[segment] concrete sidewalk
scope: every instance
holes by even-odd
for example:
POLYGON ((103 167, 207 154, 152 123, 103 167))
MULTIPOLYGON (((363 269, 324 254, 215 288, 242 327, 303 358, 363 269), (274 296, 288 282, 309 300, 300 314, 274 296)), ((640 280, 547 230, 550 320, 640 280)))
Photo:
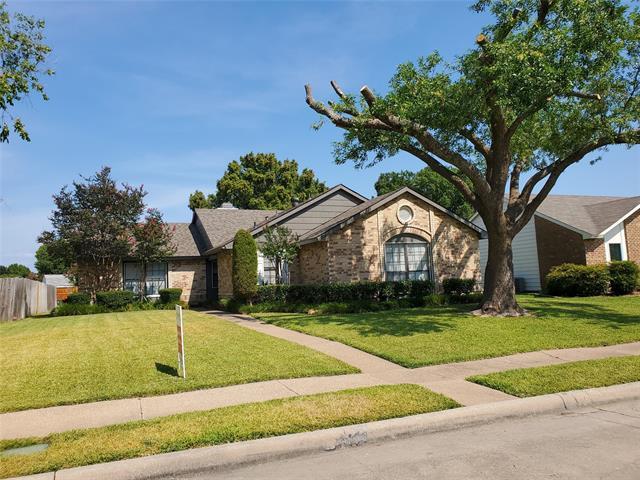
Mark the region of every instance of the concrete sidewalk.
MULTIPOLYGON (((558 419, 597 414, 604 422, 627 425, 633 432, 622 446, 633 445, 638 435, 639 412, 636 407, 640 394, 640 381, 630 384, 561 393, 453 409, 361 424, 193 449, 67 469, 19 478, 26 480, 137 480, 191 478, 219 478, 222 473, 235 468, 252 466, 246 478, 264 477, 262 468, 268 468, 267 462, 279 462, 308 455, 325 454, 359 450, 348 448, 376 445, 393 440, 435 435, 445 432, 458 432, 459 440, 453 443, 442 442, 443 449, 459 447, 473 427, 496 425, 491 437, 502 438, 509 424, 496 422, 554 414, 558 419), (621 402, 627 402, 627 407, 622 410, 623 416, 616 416, 613 410, 621 402)), ((310 468, 300 472, 286 471, 287 475, 278 475, 272 478, 288 478, 289 473, 297 473, 293 478, 315 476, 310 468)), ((557 445, 559 455, 566 461, 564 447, 560 441, 557 445)), ((594 439, 604 431, 601 424, 594 439)), ((426 478, 424 474, 408 478, 426 478)), ((393 474, 380 478, 396 478, 393 474)), ((516 430, 524 431, 515 423, 516 430)), ((476 442, 474 448, 483 445, 476 442)))
POLYGON ((465 381, 466 377, 471 375, 591 359, 640 354, 640 342, 602 347, 553 350, 524 353, 489 359, 408 369, 344 344, 312 336, 263 323, 250 317, 214 311, 206 312, 259 332, 300 344, 334 357, 359 368, 362 373, 347 375, 276 380, 157 396, 105 401, 74 405, 53 407, 0 414, 0 440, 38 436, 75 429, 96 427, 193 411, 199 411, 233 405, 376 385, 406 383, 418 384, 454 399, 465 406, 483 404, 514 399, 510 395, 465 381))

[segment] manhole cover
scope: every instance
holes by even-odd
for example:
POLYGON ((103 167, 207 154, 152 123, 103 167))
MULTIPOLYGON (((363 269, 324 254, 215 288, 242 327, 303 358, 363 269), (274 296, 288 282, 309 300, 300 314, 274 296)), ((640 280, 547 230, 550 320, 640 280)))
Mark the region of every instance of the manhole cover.
POLYGON ((0 452, 0 456, 5 456, 3 457, 12 456, 27 455, 40 452, 46 450, 49 445, 44 443, 42 444, 38 444, 15 448, 8 449, 0 452))

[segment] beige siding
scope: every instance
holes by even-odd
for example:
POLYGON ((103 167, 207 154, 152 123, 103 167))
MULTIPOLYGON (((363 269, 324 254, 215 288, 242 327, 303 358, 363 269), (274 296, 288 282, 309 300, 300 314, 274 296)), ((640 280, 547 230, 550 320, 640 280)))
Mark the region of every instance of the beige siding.
POLYGON ((233 296, 232 273, 232 250, 222 250, 217 255, 218 283, 218 294, 220 298, 229 298, 233 296))

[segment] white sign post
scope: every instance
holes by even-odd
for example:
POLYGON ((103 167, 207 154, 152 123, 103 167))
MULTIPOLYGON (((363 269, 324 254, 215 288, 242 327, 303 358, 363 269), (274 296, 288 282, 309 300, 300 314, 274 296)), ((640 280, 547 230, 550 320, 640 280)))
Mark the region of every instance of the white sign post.
POLYGON ((177 334, 178 356, 178 375, 182 374, 181 376, 186 380, 186 371, 184 349, 184 336, 183 321, 182 308, 180 305, 176 305, 176 314, 177 334))

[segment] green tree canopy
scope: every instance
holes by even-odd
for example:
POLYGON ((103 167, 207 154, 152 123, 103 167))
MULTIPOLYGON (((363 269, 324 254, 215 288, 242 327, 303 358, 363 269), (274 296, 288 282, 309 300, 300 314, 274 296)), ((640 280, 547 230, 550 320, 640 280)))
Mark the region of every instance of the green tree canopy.
POLYGON ((274 153, 250 153, 230 162, 223 176, 218 180, 216 193, 205 196, 201 191, 196 191, 190 195, 189 208, 216 208, 228 201, 238 208, 249 209, 272 209, 283 210, 291 207, 295 201, 304 201, 327 190, 326 185, 318 180, 312 170, 305 168, 300 173, 297 161, 293 160, 278 160, 274 153))
POLYGON ((60 249, 56 245, 50 244, 51 245, 43 244, 37 250, 35 254, 35 267, 39 275, 50 274, 63 274, 67 273, 70 267, 69 259, 68 255, 60 254, 60 249))
POLYGON ((495 20, 479 33, 474 47, 447 63, 437 52, 399 66, 386 91, 376 94, 367 85, 360 88, 361 101, 331 82, 339 102, 324 103, 314 99, 311 86, 306 86, 306 101, 311 108, 336 126, 345 130, 343 138, 334 146, 337 163, 352 162, 358 167, 372 165, 400 152, 406 152, 418 158, 457 188, 483 219, 488 235, 489 250, 484 279, 483 314, 523 314, 515 298, 512 257, 512 239, 527 223, 565 170, 591 153, 611 145, 636 145, 640 143, 640 11, 620 0, 479 0, 472 6, 477 12, 489 11, 495 20), (471 187, 461 176, 469 178, 471 187))
POLYGON ((467 202, 463 194, 444 178, 431 169, 427 167, 417 172, 405 171, 381 173, 375 184, 375 188, 378 195, 394 191, 402 187, 407 186, 460 216, 468 220, 474 213, 473 207, 467 202))
POLYGON ((18 13, 11 15, 7 10, 6 2, 0 1, 0 57, 2 64, 2 73, 0 77, 0 108, 2 115, 0 130, 0 142, 8 142, 11 128, 24 140, 29 141, 29 136, 24 124, 19 117, 12 117, 11 108, 31 92, 36 92, 45 100, 49 100, 39 77, 53 75, 53 71, 42 66, 51 50, 44 42, 44 20, 38 19, 18 13))
POLYGON ((256 243, 252 235, 247 230, 238 230, 234 238, 232 254, 232 281, 234 298, 242 302, 251 302, 257 291, 257 270, 258 266, 257 261, 257 248, 256 243))
POLYGON ((69 249, 69 255, 77 265, 91 267, 83 271, 83 286, 93 293, 117 288, 121 279, 117 268, 120 261, 131 254, 133 245, 132 234, 145 210, 144 199, 146 193, 142 187, 133 187, 126 184, 120 186, 110 177, 110 167, 105 167, 91 177, 83 177, 83 181, 73 183, 72 188, 65 186, 54 197, 55 208, 50 219, 54 229, 43 232, 38 241, 45 245, 63 245, 69 249))
POLYGON ((7 277, 20 277, 25 278, 29 277, 33 274, 28 267, 24 265, 16 263, 14 263, 7 266, 0 266, 0 275, 7 277))

